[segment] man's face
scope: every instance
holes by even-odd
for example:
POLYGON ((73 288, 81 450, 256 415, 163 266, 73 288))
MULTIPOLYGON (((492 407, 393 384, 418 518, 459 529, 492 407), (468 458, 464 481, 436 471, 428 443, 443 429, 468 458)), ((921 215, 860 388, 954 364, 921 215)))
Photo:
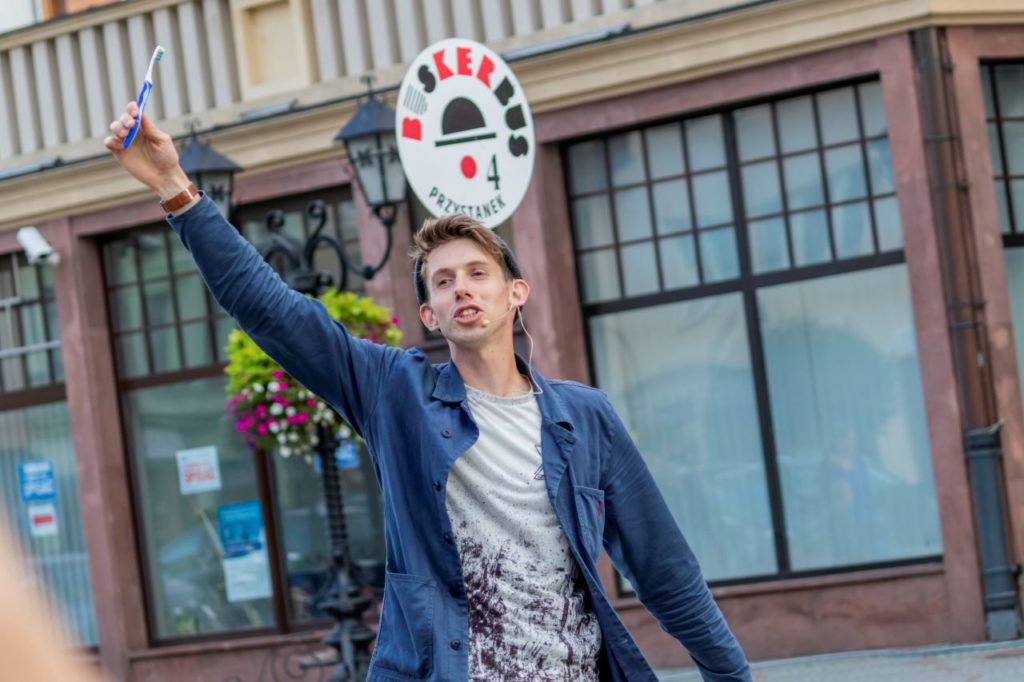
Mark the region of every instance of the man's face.
POLYGON ((477 244, 470 239, 460 238, 447 243, 433 250, 426 259, 423 271, 429 302, 420 306, 420 318, 428 328, 440 331, 450 342, 466 347, 480 347, 513 323, 515 308, 524 303, 528 288, 524 280, 507 280, 501 265, 477 244))

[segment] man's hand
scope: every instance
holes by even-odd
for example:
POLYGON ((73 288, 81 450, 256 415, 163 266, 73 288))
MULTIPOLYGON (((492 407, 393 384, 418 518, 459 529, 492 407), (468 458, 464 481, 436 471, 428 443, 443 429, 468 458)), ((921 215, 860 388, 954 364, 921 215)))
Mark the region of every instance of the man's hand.
POLYGON ((158 194, 162 200, 169 199, 188 187, 191 182, 180 167, 177 150, 171 137, 156 126, 145 114, 142 118, 140 130, 129 149, 123 149, 123 141, 134 124, 138 109, 137 103, 133 101, 127 105, 124 113, 110 125, 111 135, 105 139, 105 146, 119 163, 134 177, 158 194))

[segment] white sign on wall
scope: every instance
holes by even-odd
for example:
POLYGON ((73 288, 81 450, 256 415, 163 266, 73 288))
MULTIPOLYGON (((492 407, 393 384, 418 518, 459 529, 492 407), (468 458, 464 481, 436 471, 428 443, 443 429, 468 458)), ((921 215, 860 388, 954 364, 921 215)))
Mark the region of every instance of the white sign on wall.
POLYGON ((182 495, 188 495, 203 492, 219 490, 222 484, 220 475, 218 454, 214 445, 176 451, 176 455, 179 477, 179 487, 182 495))
POLYGON ((51 503, 45 503, 41 504, 32 504, 28 505, 27 510, 29 521, 30 535, 33 537, 45 537, 57 535, 58 531, 56 507, 51 503))
POLYGON ((423 205, 435 216, 464 212, 491 229, 508 219, 524 197, 532 174, 535 152, 534 128, 531 113, 520 84, 504 60, 485 46, 471 40, 452 38, 432 44, 414 59, 400 86, 396 106, 396 133, 400 158, 409 184, 423 205))

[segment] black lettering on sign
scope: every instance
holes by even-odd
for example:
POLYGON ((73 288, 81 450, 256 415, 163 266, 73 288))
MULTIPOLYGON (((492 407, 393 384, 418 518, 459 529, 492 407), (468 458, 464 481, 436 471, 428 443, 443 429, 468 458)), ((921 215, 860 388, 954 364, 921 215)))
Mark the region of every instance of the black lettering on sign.
POLYGON ((436 87, 436 79, 428 66, 422 65, 418 71, 418 77, 420 82, 423 86, 426 93, 432 93, 436 87))
POLYGON ((529 150, 529 145, 526 138, 518 135, 514 135, 509 137, 509 151, 513 156, 518 157, 526 155, 529 150))
POLYGON ((510 130, 518 130, 526 125, 525 118, 521 104, 517 104, 506 112, 505 119, 510 130))
POLYGON ((502 81, 494 92, 495 95, 502 107, 506 106, 515 93, 514 87, 506 76, 502 81))

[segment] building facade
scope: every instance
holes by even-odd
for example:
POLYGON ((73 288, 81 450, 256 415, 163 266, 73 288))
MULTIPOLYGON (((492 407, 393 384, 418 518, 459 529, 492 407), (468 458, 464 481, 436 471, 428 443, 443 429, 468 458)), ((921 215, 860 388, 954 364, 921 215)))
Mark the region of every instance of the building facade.
MULTIPOLYGON (((387 241, 332 138, 358 107, 366 72, 392 98, 408 62, 431 42, 454 35, 483 41, 510 61, 533 109, 537 146, 533 179, 522 206, 499 231, 511 241, 533 290, 526 314, 538 370, 602 387, 622 415, 699 559, 731 626, 753 659, 1019 636, 1024 517, 1024 9, 1014 2, 798 0, 768 2, 428 0, 405 3, 310 0, 135 0, 0 35, 0 474, 5 514, 73 636, 118 680, 257 679, 264 669, 283 671, 318 648, 324 620, 310 603, 322 585, 327 549, 317 470, 306 461, 247 450, 224 409, 224 341, 233 323, 214 305, 151 195, 123 173, 101 148, 109 120, 131 99, 154 44, 167 46, 150 112, 175 136, 197 126, 205 140, 243 167, 233 194, 235 224, 255 244, 266 240, 266 213, 281 210, 285 232, 299 239, 310 232, 309 201, 325 200, 331 229, 362 262, 377 263, 387 241), (225 561, 225 529, 242 514, 262 524, 267 549, 242 569, 225 561), (57 266, 28 264, 14 235, 24 225, 35 225, 62 257, 57 266), (198 490, 181 479, 182 462, 194 457, 217 462, 217 484, 198 490)), ((384 271, 349 286, 394 309, 408 342, 443 358, 444 343, 419 327, 405 247, 425 211, 411 198, 393 229, 396 246, 384 271)), ((366 456, 342 474, 355 557, 383 557, 379 494, 366 456)), ((602 574, 621 616, 656 667, 686 665, 685 651, 665 635, 606 558, 602 574)))

